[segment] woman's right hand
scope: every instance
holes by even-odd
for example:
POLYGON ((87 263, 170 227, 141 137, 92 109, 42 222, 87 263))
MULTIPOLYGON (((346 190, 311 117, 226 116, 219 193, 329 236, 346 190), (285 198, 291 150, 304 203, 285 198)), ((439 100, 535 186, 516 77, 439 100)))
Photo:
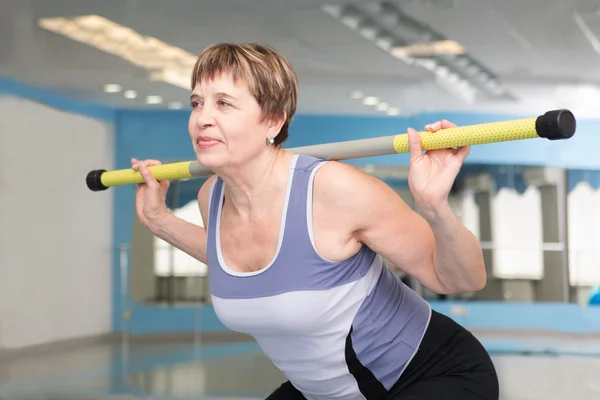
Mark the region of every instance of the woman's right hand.
POLYGON ((169 186, 169 180, 157 181, 147 167, 162 164, 157 160, 148 160, 142 161, 132 158, 131 161, 133 169, 140 172, 145 182, 138 185, 136 195, 136 212, 142 224, 150 229, 162 219, 169 214, 166 204, 166 196, 169 186))

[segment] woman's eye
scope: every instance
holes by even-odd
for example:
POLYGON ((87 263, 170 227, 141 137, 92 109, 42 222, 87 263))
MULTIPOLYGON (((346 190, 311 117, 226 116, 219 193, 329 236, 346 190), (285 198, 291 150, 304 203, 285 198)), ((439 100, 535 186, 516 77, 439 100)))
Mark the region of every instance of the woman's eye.
POLYGON ((228 105, 230 104, 225 101, 221 100, 217 103, 221 106, 230 106, 228 105))

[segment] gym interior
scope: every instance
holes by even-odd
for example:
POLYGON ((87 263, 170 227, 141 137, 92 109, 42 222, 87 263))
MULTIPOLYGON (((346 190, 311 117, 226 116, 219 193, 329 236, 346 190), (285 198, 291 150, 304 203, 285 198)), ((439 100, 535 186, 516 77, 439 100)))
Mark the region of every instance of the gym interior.
MULTIPOLYGON (((492 356, 500 381, 501 400, 583 400, 600 398, 600 163, 600 3, 589 0, 542 0, 520 1, 432 0, 356 1, 289 0, 157 1, 3 0, 0 4, 0 297, 0 399, 58 400, 213 399, 263 399, 286 379, 251 337, 228 329, 219 319, 212 304, 208 266, 153 235, 136 217, 134 183, 94 193, 85 185, 88 171, 130 169, 131 158, 160 160, 164 163, 196 159, 188 134, 190 69, 203 48, 218 42, 261 42, 275 47, 289 58, 299 76, 299 101, 285 149, 401 134, 445 118, 460 127, 538 117, 551 110, 569 110, 576 118, 576 133, 566 141, 535 138, 474 144, 450 193, 452 210, 481 243, 488 283, 481 291, 451 295, 437 294, 402 272, 398 277, 437 311, 454 319, 473 333, 492 356)), ((392 154, 343 160, 387 183, 413 208, 413 198, 408 184, 409 154, 392 154)), ((197 197, 206 177, 172 180, 165 202, 174 215, 202 226, 197 197)))

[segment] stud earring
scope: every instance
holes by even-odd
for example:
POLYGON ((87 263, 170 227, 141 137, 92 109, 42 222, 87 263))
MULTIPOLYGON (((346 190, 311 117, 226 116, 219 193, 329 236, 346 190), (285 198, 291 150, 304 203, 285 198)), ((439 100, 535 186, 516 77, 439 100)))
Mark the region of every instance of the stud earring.
POLYGON ((274 144, 274 138, 272 137, 268 137, 266 141, 268 142, 266 143, 271 145, 274 144))

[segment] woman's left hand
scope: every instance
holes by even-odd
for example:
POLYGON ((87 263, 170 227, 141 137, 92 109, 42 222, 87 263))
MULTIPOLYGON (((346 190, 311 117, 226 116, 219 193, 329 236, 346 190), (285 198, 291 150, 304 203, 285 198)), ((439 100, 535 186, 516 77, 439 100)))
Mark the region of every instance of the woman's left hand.
MULTIPOLYGON (((470 150, 469 146, 453 149, 444 149, 422 152, 421 138, 416 130, 409 128, 408 137, 410 156, 410 165, 408 177, 409 188, 419 209, 425 214, 434 213, 441 207, 448 207, 448 195, 464 161, 470 150)), ((446 120, 442 120, 426 126, 424 130, 434 135, 437 130, 456 127, 456 125, 446 120)))

